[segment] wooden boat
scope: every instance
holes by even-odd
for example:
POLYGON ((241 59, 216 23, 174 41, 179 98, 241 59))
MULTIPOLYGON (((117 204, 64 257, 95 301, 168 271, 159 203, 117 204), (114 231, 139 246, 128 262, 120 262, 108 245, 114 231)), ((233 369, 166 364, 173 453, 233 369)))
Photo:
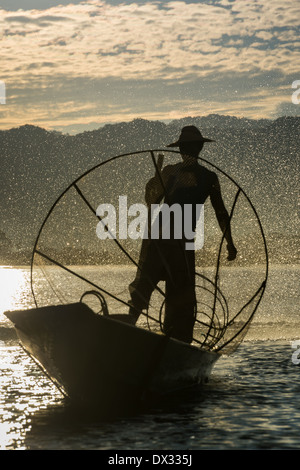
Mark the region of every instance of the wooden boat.
POLYGON ((126 315, 106 316, 96 314, 85 304, 80 302, 72 304, 44 307, 22 311, 6 312, 5 314, 13 323, 21 343, 27 352, 41 367, 46 374, 65 396, 78 406, 101 407, 106 410, 139 408, 148 399, 169 393, 180 388, 206 382, 213 366, 219 357, 219 353, 213 353, 171 338, 128 324, 120 319, 126 319, 126 315))

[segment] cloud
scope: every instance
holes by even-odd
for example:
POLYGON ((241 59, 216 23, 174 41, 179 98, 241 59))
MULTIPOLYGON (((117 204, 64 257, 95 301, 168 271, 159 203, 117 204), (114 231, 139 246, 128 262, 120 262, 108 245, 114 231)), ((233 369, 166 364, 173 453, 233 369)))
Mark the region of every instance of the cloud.
MULTIPOLYGON (((0 20, 0 27, 2 31, 2 74, 0 78, 7 83, 13 97, 19 95, 13 91, 22 88, 23 96, 27 95, 29 101, 40 95, 35 89, 47 90, 53 99, 52 91, 56 88, 57 110, 64 107, 64 92, 69 97, 65 99, 69 103, 77 101, 78 106, 74 107, 78 117, 86 118, 78 109, 86 109, 85 101, 90 94, 89 90, 95 91, 94 101, 88 109, 97 107, 99 115, 108 119, 110 111, 112 119, 136 113, 145 117, 156 115, 166 119, 174 113, 189 111, 200 115, 202 110, 214 112, 220 109, 240 114, 271 116, 287 98, 283 89, 289 89, 292 81, 299 78, 299 22, 296 3, 292 0, 286 0, 283 7, 281 1, 220 0, 191 2, 180 1, 158 2, 119 2, 90 0, 85 2, 42 2, 52 7, 45 10, 3 11, 0 20), (135 93, 129 92, 130 84, 135 93), (69 99, 72 92, 75 99, 69 99)), ((48 100, 45 92, 40 106, 48 106, 48 100)), ((19 101, 15 98, 10 100, 12 112, 19 101)), ((95 108, 90 117, 95 120, 97 112, 95 108)))
POLYGON ((31 17, 23 15, 13 15, 8 17, 7 16, 6 21, 12 23, 12 22, 17 23, 29 23, 47 25, 48 23, 64 21, 68 21, 68 17, 49 15, 44 15, 36 17, 31 17))
MULTIPOLYGON (((49 45, 48 56, 55 56, 59 59, 57 50, 49 47, 58 44, 57 35, 68 47, 68 58, 72 57, 72 71, 67 65, 71 62, 66 60, 62 73, 83 75, 88 74, 95 77, 120 76, 127 78, 159 78, 163 79, 206 76, 218 69, 221 74, 230 70, 240 71, 258 69, 267 70, 282 60, 287 48, 293 44, 293 40, 281 42, 277 35, 281 48, 270 48, 267 58, 264 49, 268 47, 276 32, 272 31, 274 23, 274 15, 279 9, 255 7, 256 3, 238 0, 232 4, 232 8, 224 8, 229 3, 225 0, 217 5, 207 4, 199 2, 187 5, 183 1, 167 2, 163 11, 158 3, 138 4, 137 3, 114 6, 104 2, 95 2, 50 9, 48 15, 42 15, 36 12, 30 12, 26 15, 8 15, 5 20, 13 26, 15 22, 30 25, 39 25, 43 27, 41 34, 36 36, 32 55, 39 54, 40 48, 49 45), (62 27, 55 23, 64 23, 62 27), (47 43, 44 38, 50 38, 47 43)), ((295 23, 295 19, 288 7, 280 10, 280 24, 281 29, 295 23)), ((297 72, 297 65, 294 60, 292 66, 297 72)))
MULTIPOLYGON (((84 0, 1 0, 0 9, 11 11, 16 11, 21 9, 24 10, 42 10, 49 9, 55 6, 74 4, 79 4, 84 2, 84 0)), ((121 3, 136 3, 137 0, 109 0, 109 3, 113 5, 117 5, 121 3)), ((150 0, 138 0, 138 3, 148 3, 150 0)), ((195 0, 191 0, 186 3, 193 2, 195 0)))
POLYGON ((80 0, 20 0, 1 0, 1 4, 0 8, 10 11, 16 11, 21 9, 24 10, 43 10, 51 8, 55 6, 62 5, 74 4, 83 2, 80 0))

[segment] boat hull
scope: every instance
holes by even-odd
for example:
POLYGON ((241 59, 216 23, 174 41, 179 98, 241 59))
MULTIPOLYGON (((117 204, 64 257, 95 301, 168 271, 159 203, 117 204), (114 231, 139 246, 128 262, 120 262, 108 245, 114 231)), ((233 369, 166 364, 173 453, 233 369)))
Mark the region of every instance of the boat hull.
POLYGON ((96 315, 84 302, 75 304, 52 306, 5 313, 14 325, 21 344, 27 352, 40 366, 44 372, 56 385, 65 396, 78 405, 94 407, 99 406, 105 409, 130 408, 139 406, 150 397, 163 395, 179 388, 206 382, 219 355, 141 328, 119 321, 119 317, 96 315))

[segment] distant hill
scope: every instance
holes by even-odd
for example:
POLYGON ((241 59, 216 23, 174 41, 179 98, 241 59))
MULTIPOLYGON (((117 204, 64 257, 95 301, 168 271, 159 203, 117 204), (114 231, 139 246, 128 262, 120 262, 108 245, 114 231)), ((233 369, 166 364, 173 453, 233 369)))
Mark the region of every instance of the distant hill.
MULTIPOLYGON (((154 148, 163 148, 178 137, 180 130, 184 125, 193 124, 200 128, 204 136, 212 138, 217 142, 211 144, 207 144, 201 156, 221 168, 237 181, 249 195, 257 210, 270 241, 274 233, 278 247, 278 237, 282 237, 282 246, 286 248, 286 255, 282 252, 278 258, 280 262, 290 262, 295 260, 295 237, 297 233, 297 201, 298 193, 300 117, 284 117, 273 120, 255 120, 216 115, 192 118, 188 117, 167 123, 137 119, 130 122, 107 125, 98 129, 71 136, 29 125, 0 132, 0 152, 1 162, 0 185, 1 202, 0 209, 0 229, 3 235, 0 239, 0 262, 7 262, 11 259, 27 261, 39 228, 50 207, 67 185, 84 172, 98 163, 116 155, 154 148)), ((276 249, 272 256, 276 262, 276 249)))

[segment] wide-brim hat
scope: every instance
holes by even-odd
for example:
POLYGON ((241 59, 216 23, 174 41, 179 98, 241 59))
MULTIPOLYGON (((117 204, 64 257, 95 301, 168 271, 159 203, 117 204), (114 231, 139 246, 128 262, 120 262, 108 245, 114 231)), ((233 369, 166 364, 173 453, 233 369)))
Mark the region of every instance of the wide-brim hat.
POLYGON ((182 128, 182 130, 179 139, 175 142, 168 145, 166 146, 169 147, 178 147, 181 143, 196 142, 214 142, 214 140, 208 138, 204 138, 198 128, 194 126, 186 126, 182 128))

